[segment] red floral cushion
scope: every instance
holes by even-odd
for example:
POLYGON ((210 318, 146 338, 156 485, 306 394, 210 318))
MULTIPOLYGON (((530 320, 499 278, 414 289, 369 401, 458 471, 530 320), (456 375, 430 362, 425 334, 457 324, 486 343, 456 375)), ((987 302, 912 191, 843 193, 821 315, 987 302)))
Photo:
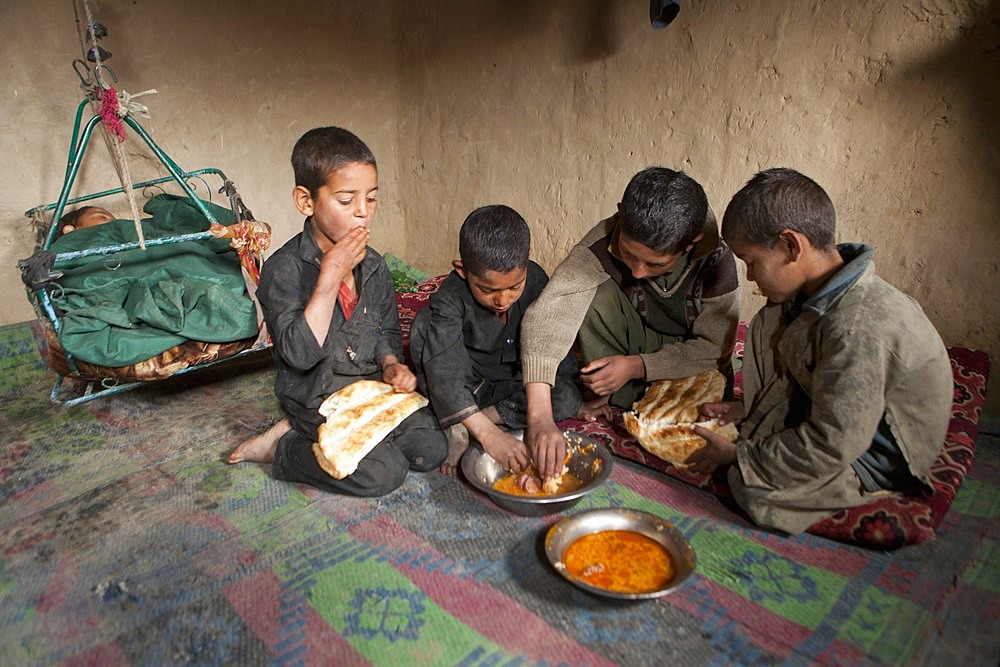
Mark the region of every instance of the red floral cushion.
MULTIPOLYGON (((808 532, 842 542, 883 550, 921 543, 932 535, 948 510, 973 460, 974 446, 990 368, 990 357, 984 352, 961 347, 949 347, 948 353, 951 360, 955 383, 952 417, 942 450, 931 468, 932 491, 918 495, 881 497, 858 507, 842 510, 810 527, 808 532)), ((687 473, 652 455, 642 448, 624 427, 620 410, 615 410, 612 421, 585 422, 571 419, 560 422, 560 426, 585 434, 607 445, 615 455, 638 463, 724 498, 732 497, 724 472, 708 475, 687 473)), ((412 365, 408 344, 409 324, 418 309, 424 306, 446 276, 438 276, 417 285, 417 292, 397 294, 407 363, 412 365)), ((741 363, 748 324, 743 321, 739 327, 734 355, 736 363, 735 392, 739 395, 742 382, 741 363)))
POLYGON ((858 507, 843 510, 811 526, 810 532, 845 542, 852 542, 875 548, 888 549, 921 542, 932 535, 946 513, 972 463, 979 419, 985 398, 986 381, 990 370, 990 358, 985 352, 961 347, 948 347, 948 353, 951 360, 955 384, 952 414, 943 448, 930 470, 933 491, 921 495, 884 497, 858 507))
POLYGON ((403 342, 404 354, 404 362, 413 369, 413 363, 410 353, 409 338, 410 326, 417 311, 427 305, 431 294, 437 291, 443 281, 447 276, 441 275, 416 284, 411 292, 397 292, 396 296, 403 342))

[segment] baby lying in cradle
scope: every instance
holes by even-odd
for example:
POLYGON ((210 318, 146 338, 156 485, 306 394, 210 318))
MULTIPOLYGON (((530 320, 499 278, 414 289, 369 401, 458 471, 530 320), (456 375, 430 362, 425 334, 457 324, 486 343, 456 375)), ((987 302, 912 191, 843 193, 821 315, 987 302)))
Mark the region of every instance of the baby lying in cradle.
MULTIPOLYGON (((47 251, 57 254, 58 290, 52 290, 53 304, 60 317, 59 343, 75 360, 102 367, 120 368, 143 362, 185 342, 224 343, 256 339, 259 330, 256 308, 247 291, 238 256, 224 238, 149 244, 145 249, 130 247, 137 238, 134 221, 117 217, 106 208, 86 205, 66 214, 54 223, 56 236, 47 251), (117 248, 115 252, 94 255, 85 251, 98 248, 117 248)), ((148 240, 176 238, 208 231, 211 223, 199 205, 185 197, 159 193, 143 205, 142 236, 148 240)), ((203 205, 217 220, 230 222, 234 213, 205 201, 203 205)))
POLYGON ((87 205, 65 214, 60 218, 58 234, 63 235, 78 229, 88 228, 109 222, 115 219, 114 215, 106 209, 98 206, 87 205))

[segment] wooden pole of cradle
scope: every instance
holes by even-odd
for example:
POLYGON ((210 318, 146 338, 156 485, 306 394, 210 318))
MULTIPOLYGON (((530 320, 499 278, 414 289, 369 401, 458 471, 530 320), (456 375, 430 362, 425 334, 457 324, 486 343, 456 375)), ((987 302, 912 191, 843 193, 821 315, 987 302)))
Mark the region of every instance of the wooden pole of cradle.
MULTIPOLYGON (((94 19, 91 0, 82 0, 87 23, 85 28, 81 27, 76 3, 74 3, 74 12, 84 60, 95 63, 93 70, 94 78, 92 83, 81 76, 83 87, 101 119, 102 136, 111 156, 123 190, 126 195, 140 248, 145 250, 146 244, 124 146, 126 135, 121 119, 130 112, 129 103, 132 97, 124 90, 120 95, 114 86, 105 80, 103 72, 107 71, 113 82, 117 84, 117 76, 103 61, 111 57, 111 53, 100 47, 98 41, 107 35, 107 29, 94 19), (86 45, 88 37, 92 48, 88 51, 86 45)), ((156 93, 153 89, 139 94, 156 93)))

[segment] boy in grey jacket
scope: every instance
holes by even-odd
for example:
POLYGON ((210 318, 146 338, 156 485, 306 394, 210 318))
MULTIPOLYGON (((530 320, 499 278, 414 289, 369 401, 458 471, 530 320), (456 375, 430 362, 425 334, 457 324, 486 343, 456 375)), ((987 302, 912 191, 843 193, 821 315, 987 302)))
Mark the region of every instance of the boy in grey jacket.
POLYGON ((727 473, 735 498, 757 524, 795 534, 840 509, 859 505, 882 493, 912 493, 927 487, 929 470, 944 442, 953 394, 953 379, 947 352, 936 330, 915 301, 875 275, 872 248, 861 244, 835 244, 835 211, 825 191, 811 179, 791 169, 771 169, 757 174, 733 198, 725 213, 721 231, 729 247, 747 266, 747 278, 755 282, 769 301, 751 321, 744 363, 744 402, 706 404, 704 415, 740 423, 740 436, 734 444, 696 426, 694 431, 709 443, 687 460, 694 471, 709 472, 720 465, 734 464, 727 473))

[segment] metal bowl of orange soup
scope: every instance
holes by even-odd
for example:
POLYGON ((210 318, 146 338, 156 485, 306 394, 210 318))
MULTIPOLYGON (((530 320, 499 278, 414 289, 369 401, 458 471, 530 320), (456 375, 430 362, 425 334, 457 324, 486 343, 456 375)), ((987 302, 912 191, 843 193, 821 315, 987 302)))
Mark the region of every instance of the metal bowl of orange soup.
POLYGON ((612 467, 612 456, 605 446, 586 436, 566 430, 568 460, 566 465, 576 488, 561 491, 554 494, 528 495, 504 492, 495 486, 511 473, 486 453, 478 443, 473 442, 463 455, 461 462, 462 473, 467 481, 504 509, 525 516, 540 516, 561 512, 575 505, 584 497, 600 486, 610 475, 612 467))
POLYGON ((672 523, 651 513, 627 508, 603 508, 582 512, 565 518, 550 527, 546 535, 545 550, 548 560, 561 576, 583 590, 596 595, 611 598, 637 600, 661 597, 679 588, 696 570, 695 550, 672 523))

